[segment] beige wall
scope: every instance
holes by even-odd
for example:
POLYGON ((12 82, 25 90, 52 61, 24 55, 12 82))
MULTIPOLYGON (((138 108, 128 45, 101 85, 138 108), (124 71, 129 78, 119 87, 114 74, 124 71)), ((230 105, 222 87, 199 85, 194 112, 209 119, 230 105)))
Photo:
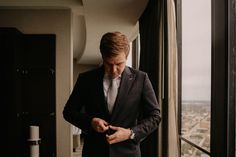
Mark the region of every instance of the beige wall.
POLYGON ((71 28, 72 18, 71 11, 63 9, 64 10, 22 10, 11 9, 7 10, 0 10, 0 27, 16 27, 22 32, 26 34, 38 34, 42 33, 47 34, 56 34, 56 127, 57 153, 57 157, 72 157, 72 146, 71 125, 64 120, 62 114, 63 107, 67 100, 71 91, 73 83, 72 73, 73 69, 72 48, 72 32, 71 28))

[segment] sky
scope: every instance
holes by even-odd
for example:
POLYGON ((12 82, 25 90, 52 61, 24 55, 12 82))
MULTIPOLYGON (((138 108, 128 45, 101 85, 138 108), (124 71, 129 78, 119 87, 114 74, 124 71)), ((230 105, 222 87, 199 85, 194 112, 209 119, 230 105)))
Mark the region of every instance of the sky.
POLYGON ((210 100, 211 78, 211 0, 182 0, 182 100, 210 100))

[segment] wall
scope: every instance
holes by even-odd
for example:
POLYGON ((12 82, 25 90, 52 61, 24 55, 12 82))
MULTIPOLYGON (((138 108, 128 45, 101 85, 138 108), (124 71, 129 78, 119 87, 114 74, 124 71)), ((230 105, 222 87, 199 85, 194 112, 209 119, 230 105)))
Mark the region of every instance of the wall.
MULTIPOLYGON (((71 125, 64 120, 62 114, 63 107, 67 100, 71 91, 73 83, 73 77, 72 69, 73 64, 72 45, 72 32, 71 28, 72 18, 71 11, 66 9, 54 10, 39 9, 35 10, 13 9, 6 10, 0 10, 0 27, 15 27, 19 29, 22 33, 29 34, 56 34, 56 123, 57 157, 72 157, 72 146, 71 125)), ((37 58, 34 59, 37 60, 37 58)))

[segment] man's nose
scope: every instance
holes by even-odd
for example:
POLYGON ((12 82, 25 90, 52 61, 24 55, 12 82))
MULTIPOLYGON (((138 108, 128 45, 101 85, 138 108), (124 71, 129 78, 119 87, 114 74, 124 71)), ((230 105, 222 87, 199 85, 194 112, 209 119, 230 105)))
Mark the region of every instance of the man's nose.
POLYGON ((116 65, 112 65, 111 68, 111 72, 114 73, 117 71, 117 66, 116 65))

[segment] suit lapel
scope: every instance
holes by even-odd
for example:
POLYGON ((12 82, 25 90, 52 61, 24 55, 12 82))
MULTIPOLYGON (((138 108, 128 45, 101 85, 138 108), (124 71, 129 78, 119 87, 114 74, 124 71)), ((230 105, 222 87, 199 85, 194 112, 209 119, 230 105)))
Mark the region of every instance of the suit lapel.
POLYGON ((103 65, 100 69, 99 67, 97 78, 95 80, 96 83, 94 83, 96 92, 94 93, 98 93, 95 95, 97 95, 95 99, 97 103, 97 105, 99 105, 102 110, 102 112, 106 114, 106 117, 109 117, 109 112, 106 104, 105 95, 104 97, 103 82, 104 70, 103 65))

